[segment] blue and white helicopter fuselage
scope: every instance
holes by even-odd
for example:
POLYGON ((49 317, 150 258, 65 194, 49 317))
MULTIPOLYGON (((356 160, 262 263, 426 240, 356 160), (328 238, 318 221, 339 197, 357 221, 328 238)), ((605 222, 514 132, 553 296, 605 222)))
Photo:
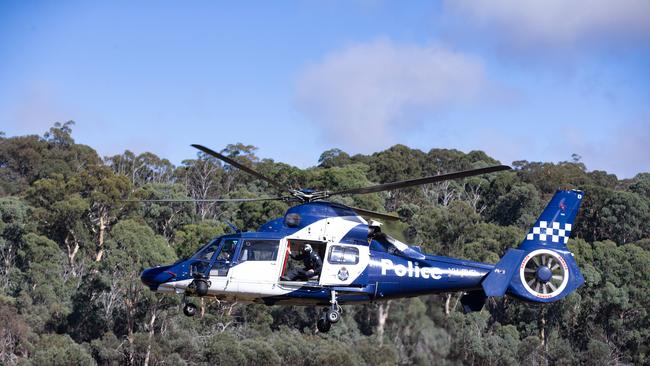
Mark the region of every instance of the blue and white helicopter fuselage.
POLYGON ((141 275, 142 282, 153 291, 194 296, 205 296, 230 301, 294 305, 330 305, 326 318, 333 312, 331 322, 338 321, 339 304, 360 303, 446 292, 466 292, 460 301, 466 311, 481 310, 487 296, 502 296, 508 294, 527 301, 550 302, 562 298, 582 284, 583 279, 566 245, 583 194, 579 191, 570 190, 557 192, 519 248, 509 250, 497 265, 425 254, 417 247, 407 245, 382 233, 375 222, 368 222, 345 205, 322 201, 306 203, 290 208, 284 217, 266 223, 256 232, 243 232, 222 236, 211 241, 190 258, 170 265, 147 269, 141 275), (290 255, 298 253, 308 243, 323 261, 322 270, 309 279, 299 281, 287 280, 285 275, 291 266, 296 266, 290 255))

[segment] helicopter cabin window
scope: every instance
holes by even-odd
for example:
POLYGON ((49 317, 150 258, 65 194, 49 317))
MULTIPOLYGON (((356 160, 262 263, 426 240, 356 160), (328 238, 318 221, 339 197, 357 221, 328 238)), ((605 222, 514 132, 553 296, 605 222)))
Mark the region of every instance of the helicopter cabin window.
POLYGON ((331 246, 330 254, 328 260, 329 263, 334 264, 344 264, 351 265, 359 263, 359 251, 357 247, 339 246, 331 246))
POLYGON ((275 261, 277 258, 279 244, 279 240, 245 240, 242 247, 239 262, 248 261, 275 261))

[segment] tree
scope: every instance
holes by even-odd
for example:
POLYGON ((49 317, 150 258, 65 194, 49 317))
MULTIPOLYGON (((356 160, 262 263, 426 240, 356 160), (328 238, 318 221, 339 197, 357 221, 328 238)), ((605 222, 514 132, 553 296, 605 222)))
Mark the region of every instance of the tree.
POLYGON ((69 294, 70 286, 61 275, 63 271, 64 259, 56 243, 38 234, 28 233, 23 238, 24 243, 17 255, 17 265, 23 275, 23 279, 20 292, 24 297, 21 302, 24 308, 25 314, 29 314, 27 318, 31 325, 39 331, 52 330, 58 322, 66 316, 69 310, 65 303, 69 294))
POLYGON ((88 212, 90 207, 87 201, 82 198, 78 193, 72 192, 69 185, 62 175, 55 175, 50 178, 46 178, 36 181, 28 191, 28 200, 35 206, 33 215, 41 225, 41 230, 66 250, 69 270, 74 277, 79 275, 78 271, 77 256, 80 250, 90 250, 85 244, 89 238, 88 233, 86 232, 88 212))
POLYGON ((72 132, 72 128, 75 124, 75 122, 71 120, 64 123, 56 122, 53 127, 49 129, 49 131, 44 134, 44 139, 48 142, 58 145, 67 146, 74 144, 74 141, 71 136, 72 132))
POLYGON ((33 346, 31 343, 32 334, 29 326, 23 318, 17 311, 15 307, 0 298, 0 323, 3 325, 0 328, 0 363, 9 365, 15 364, 18 359, 28 357, 29 351, 33 346))
MULTIPOLYGON (((192 199, 201 200, 212 198, 222 198, 225 192, 229 192, 230 186, 228 185, 224 186, 220 184, 225 173, 218 160, 208 155, 201 152, 196 160, 185 160, 182 162, 183 166, 177 170, 175 174, 185 185, 189 195, 192 199)), ((215 207, 214 203, 206 202, 196 202, 197 212, 201 220, 205 220, 210 214, 214 212, 215 207)))
POLYGON ((135 318, 143 315, 137 311, 142 308, 155 312, 157 301, 151 292, 142 290, 139 275, 144 268, 167 263, 172 263, 176 258, 175 254, 163 237, 155 235, 149 227, 132 220, 119 221, 111 230, 106 248, 107 255, 103 263, 104 273, 108 273, 117 279, 112 285, 109 291, 116 291, 122 295, 118 297, 122 300, 118 305, 126 320, 126 334, 129 345, 127 363, 133 364, 135 359, 135 351, 134 346, 136 325, 143 320, 135 318))
POLYGON ((15 263, 17 254, 22 244, 22 237, 29 231, 34 229, 34 225, 30 225, 29 220, 29 212, 30 208, 23 200, 13 197, 8 197, 4 198, 0 198, 0 289, 13 292, 13 290, 8 288, 15 273, 15 263))
POLYGON ((104 166, 89 166, 85 172, 79 175, 77 179, 71 182, 72 185, 78 185, 81 196, 89 202, 88 219, 92 231, 96 236, 96 249, 95 262, 101 261, 104 253, 104 243, 106 230, 117 221, 119 215, 123 212, 125 205, 121 201, 127 198, 131 188, 130 183, 124 177, 116 175, 109 169, 104 166))
POLYGON ((189 224, 185 225, 178 230, 174 239, 174 244, 176 255, 180 258, 188 258, 202 246, 218 236, 224 234, 223 226, 212 222, 201 222, 197 224, 189 224))
POLYGON ((325 168, 329 168, 337 166, 340 167, 352 163, 349 155, 340 149, 336 148, 333 148, 322 153, 318 159, 318 163, 319 167, 325 168))
MULTIPOLYGON (((190 202, 148 202, 144 203, 136 203, 133 205, 136 210, 138 215, 144 218, 149 225, 153 229, 159 234, 170 240, 176 231, 183 225, 193 220, 194 212, 194 204, 190 202)), ((161 184, 148 184, 135 191, 132 197, 143 200, 187 199, 187 192, 182 184, 161 184)))
MULTIPOLYGON (((586 195, 568 243, 586 281, 579 290, 554 304, 532 305, 508 297, 489 299, 481 313, 461 314, 460 293, 442 294, 345 307, 342 319, 327 335, 316 331, 313 321, 320 315, 321 307, 248 305, 204 298, 199 300, 205 312, 201 317, 187 318, 179 310, 179 296, 159 296, 144 288, 138 277, 144 268, 173 262, 176 258, 189 256, 203 244, 227 231, 226 219, 243 229, 255 229, 266 221, 280 217, 289 206, 284 202, 251 202, 243 204, 127 203, 124 199, 261 197, 277 195, 276 189, 203 153, 177 167, 151 153, 135 154, 130 151, 102 160, 92 148, 74 142, 71 124, 58 123, 43 136, 0 137, 0 364, 91 364, 110 365, 263 364, 312 365, 323 364, 376 365, 413 364, 525 364, 564 365, 602 363, 648 364, 650 349, 650 196, 650 172, 623 181, 604 171, 588 171, 578 158, 563 163, 514 162, 516 170, 398 191, 352 197, 333 197, 337 202, 377 210, 398 212, 404 221, 387 223, 381 229, 406 242, 421 245, 426 252, 491 263, 497 262, 508 248, 516 247, 556 188, 580 188, 586 195)), ((424 152, 401 145, 370 155, 349 155, 334 148, 323 153, 319 166, 303 170, 268 159, 259 159, 254 145, 230 144, 221 152, 290 187, 337 190, 479 167, 499 163, 483 152, 436 149, 424 152)))
POLYGON ((173 183, 173 177, 174 167, 169 160, 160 158, 152 153, 146 152, 136 156, 133 152, 127 150, 121 155, 116 155, 105 159, 106 163, 110 166, 115 173, 121 175, 128 177, 132 185, 138 187, 150 183, 160 184, 161 183, 173 183))
POLYGON ((96 365, 95 361, 84 347, 74 342, 68 335, 48 334, 42 336, 37 344, 31 362, 34 365, 60 366, 75 365, 81 366, 90 365, 96 365))

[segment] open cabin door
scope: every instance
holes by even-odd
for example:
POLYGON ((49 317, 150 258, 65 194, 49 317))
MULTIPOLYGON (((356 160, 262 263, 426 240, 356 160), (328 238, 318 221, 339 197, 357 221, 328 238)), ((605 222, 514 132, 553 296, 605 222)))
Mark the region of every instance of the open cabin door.
POLYGON ((326 242, 308 240, 288 239, 285 246, 281 246, 284 252, 281 257, 280 266, 280 283, 285 284, 293 284, 318 286, 320 277, 320 273, 315 273, 309 276, 299 270, 309 270, 305 267, 304 258, 305 253, 304 249, 306 245, 310 245, 322 262, 326 252, 326 242))
POLYGON ((338 285, 342 286, 354 284, 360 286, 365 286, 367 283, 367 269, 369 262, 369 246, 365 245, 357 245, 333 243, 328 243, 325 258, 323 258, 323 268, 320 280, 320 285, 338 285))

